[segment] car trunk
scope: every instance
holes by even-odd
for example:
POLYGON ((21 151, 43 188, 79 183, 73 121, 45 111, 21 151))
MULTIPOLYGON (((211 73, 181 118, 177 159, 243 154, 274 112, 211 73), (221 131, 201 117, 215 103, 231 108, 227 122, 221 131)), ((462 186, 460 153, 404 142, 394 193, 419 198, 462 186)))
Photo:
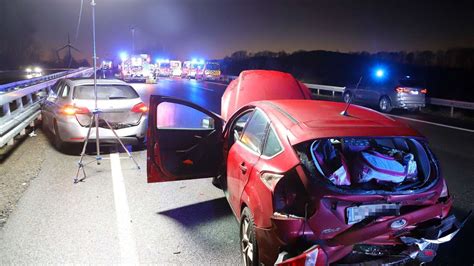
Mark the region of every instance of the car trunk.
MULTIPOLYGON (((106 121, 115 129, 125 128, 138 125, 143 114, 142 112, 136 112, 132 111, 133 107, 142 102, 134 89, 128 85, 114 84, 101 84, 97 86, 97 107, 100 111, 99 120, 99 127, 105 128, 109 128, 105 121, 106 121)), ((74 104, 79 107, 84 107, 92 112, 95 108, 95 97, 93 85, 82 85, 74 88, 74 104)), ((88 126, 90 123, 90 118, 91 114, 76 114, 76 117, 81 126, 88 126)))
POLYGON ((345 137, 343 138, 330 138, 314 140, 308 146, 309 150, 306 154, 311 165, 313 176, 321 177, 329 186, 351 194, 411 194, 416 190, 426 187, 435 178, 437 169, 431 153, 427 147, 421 140, 413 138, 393 137, 366 138, 362 137, 345 137))
MULTIPOLYGON (((99 127, 105 128, 109 128, 105 121, 106 121, 115 129, 125 128, 128 127, 135 126, 139 123, 142 113, 132 112, 133 106, 141 102, 140 100, 135 101, 125 100, 110 100, 106 101, 98 101, 98 108, 101 112, 99 116, 99 127)), ((76 117, 81 126, 88 126, 90 123, 90 114, 76 114, 76 117)), ((95 106, 93 101, 87 100, 76 100, 75 103, 78 106, 85 107, 90 110, 94 110, 95 106)))

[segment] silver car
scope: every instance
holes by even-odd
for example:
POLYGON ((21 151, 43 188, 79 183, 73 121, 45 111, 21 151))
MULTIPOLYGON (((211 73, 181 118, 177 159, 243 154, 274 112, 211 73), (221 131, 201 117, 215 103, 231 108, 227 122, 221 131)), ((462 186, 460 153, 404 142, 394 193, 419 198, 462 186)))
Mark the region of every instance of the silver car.
POLYGON ((410 110, 416 110, 425 106, 427 89, 422 86, 421 82, 415 80, 407 76, 402 78, 393 80, 374 80, 368 79, 364 80, 357 86, 350 86, 346 87, 343 96, 343 101, 348 102, 351 98, 351 102, 363 105, 373 106, 377 106, 380 111, 388 113, 394 108, 398 108, 410 110))
MULTIPOLYGON (((64 79, 57 82, 52 89, 44 103, 42 109, 42 120, 43 130, 51 135, 56 148, 61 149, 65 142, 73 143, 82 142, 85 140, 91 120, 91 112, 95 109, 94 90, 93 79, 64 79)), ((148 107, 142 101, 138 93, 129 85, 123 81, 115 80, 97 80, 97 84, 98 108, 101 112, 99 116, 99 135, 101 143, 115 143, 116 139, 113 133, 109 128, 105 121, 109 122, 123 142, 134 145, 138 145, 142 144, 146 133, 148 107)), ((94 142, 96 138, 95 130, 91 130, 90 142, 94 142)))

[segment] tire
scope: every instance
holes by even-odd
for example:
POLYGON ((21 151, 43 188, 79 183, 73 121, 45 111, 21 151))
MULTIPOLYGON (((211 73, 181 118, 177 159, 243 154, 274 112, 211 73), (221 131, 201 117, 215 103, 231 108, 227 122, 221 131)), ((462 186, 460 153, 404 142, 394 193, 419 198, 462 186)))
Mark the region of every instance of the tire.
POLYGON ((392 109, 394 107, 392 107, 390 99, 386 96, 384 96, 380 98, 379 103, 379 110, 384 113, 389 113, 392 109))
POLYGON ((65 144, 61 139, 60 136, 57 123, 58 122, 54 121, 54 128, 53 143, 55 147, 58 151, 63 151, 65 144))
POLYGON ((241 253, 244 265, 249 266, 255 266, 259 265, 258 258, 258 248, 256 238, 254 219, 248 207, 245 207, 242 212, 240 223, 240 241, 241 253))
POLYGON ((352 96, 350 92, 345 92, 343 95, 343 101, 346 103, 348 103, 350 100, 352 96))

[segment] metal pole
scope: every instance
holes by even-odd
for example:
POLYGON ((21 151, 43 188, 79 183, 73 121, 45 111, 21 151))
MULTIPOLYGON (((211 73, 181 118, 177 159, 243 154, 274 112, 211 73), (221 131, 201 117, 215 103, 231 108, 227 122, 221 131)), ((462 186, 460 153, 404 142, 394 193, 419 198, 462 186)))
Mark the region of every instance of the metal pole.
POLYGON ((95 0, 91 0, 92 12, 92 17, 93 39, 93 59, 94 81, 94 89, 95 103, 94 118, 96 130, 96 147, 97 153, 96 157, 97 161, 97 164, 100 165, 100 147, 99 126, 99 116, 97 93, 97 65, 96 44, 96 38, 95 17, 95 4, 96 6, 95 0))
POLYGON ((133 27, 131 27, 132 41, 132 54, 135 54, 135 40, 134 42, 135 37, 134 39, 135 33, 135 28, 133 27))

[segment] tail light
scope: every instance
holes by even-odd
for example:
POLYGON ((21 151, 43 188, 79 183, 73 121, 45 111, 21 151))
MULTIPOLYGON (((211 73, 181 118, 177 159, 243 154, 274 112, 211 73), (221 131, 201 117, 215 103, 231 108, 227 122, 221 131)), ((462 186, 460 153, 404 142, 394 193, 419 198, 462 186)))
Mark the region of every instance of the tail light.
POLYGON ((423 94, 427 94, 428 90, 427 92, 427 89, 422 89, 419 91, 423 94))
POLYGON ((276 261, 275 265, 280 266, 323 266, 328 264, 327 256, 323 249, 320 246, 316 245, 297 256, 281 262, 276 261))
POLYGON ((397 87, 396 90, 397 93, 407 93, 411 90, 410 89, 403 87, 397 87))
POLYGON ((88 108, 84 107, 79 107, 71 105, 65 105, 60 109, 60 113, 66 115, 86 114, 89 114, 90 112, 88 108))
POLYGON ((277 184, 273 184, 273 205, 274 211, 282 214, 300 216, 298 217, 303 217, 307 216, 307 212, 309 200, 306 190, 298 175, 295 171, 291 171, 283 176, 278 175, 274 177, 269 181, 277 184))
POLYGON ((132 107, 131 111, 137 113, 146 113, 148 111, 148 107, 142 102, 140 103, 139 103, 132 107))

